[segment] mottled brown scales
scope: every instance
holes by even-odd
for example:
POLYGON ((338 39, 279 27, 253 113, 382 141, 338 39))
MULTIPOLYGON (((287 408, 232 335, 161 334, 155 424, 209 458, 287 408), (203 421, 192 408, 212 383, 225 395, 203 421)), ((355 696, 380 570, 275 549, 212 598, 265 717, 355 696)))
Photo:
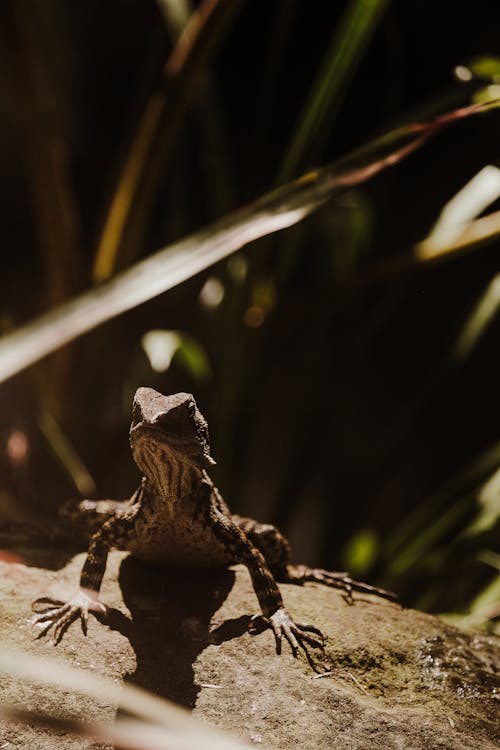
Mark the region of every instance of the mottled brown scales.
POLYGON ((286 610, 276 581, 299 583, 315 581, 343 589, 350 601, 352 590, 374 593, 387 598, 395 598, 391 593, 351 579, 346 573, 337 573, 290 564, 290 544, 274 526, 231 514, 220 494, 207 473, 207 468, 215 463, 210 455, 207 423, 197 408, 193 395, 181 393, 166 397, 150 388, 139 388, 135 394, 130 432, 130 443, 134 460, 144 475, 140 486, 128 502, 83 500, 79 508, 95 517, 103 519, 91 538, 77 593, 69 602, 63 602, 46 597, 37 600, 33 605, 38 614, 34 619, 34 623, 45 623, 44 634, 53 626, 53 641, 58 642, 71 622, 80 617, 85 633, 89 611, 105 615, 106 609, 99 599, 99 592, 106 565, 108 553, 111 548, 126 550, 144 561, 198 568, 222 567, 239 561, 247 566, 263 614, 262 621, 274 631, 279 654, 283 635, 295 654, 300 646, 306 649, 306 643, 322 649, 322 635, 315 627, 296 624, 286 610))

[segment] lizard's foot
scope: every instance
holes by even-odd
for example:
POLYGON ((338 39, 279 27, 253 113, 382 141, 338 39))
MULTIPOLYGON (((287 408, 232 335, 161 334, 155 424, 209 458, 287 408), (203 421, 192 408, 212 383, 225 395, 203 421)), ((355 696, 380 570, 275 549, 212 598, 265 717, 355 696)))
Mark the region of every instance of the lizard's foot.
POLYGON ((346 572, 333 572, 318 568, 311 568, 305 565, 288 565, 284 581, 292 583, 318 582, 328 586, 338 588, 344 591, 345 598, 349 604, 353 603, 352 591, 373 594, 392 601, 398 601, 397 596, 393 593, 372 585, 352 579, 346 572))
POLYGON ((250 627, 250 632, 254 633, 259 632, 265 627, 272 628, 276 642, 276 651, 279 656, 281 654, 283 637, 287 640, 291 648, 293 655, 296 657, 300 647, 304 650, 310 663, 313 663, 307 648, 307 644, 321 650, 322 657, 324 654, 324 641, 323 636, 320 630, 314 626, 295 623, 284 608, 278 608, 269 618, 259 614, 252 619, 252 623, 250 627))
POLYGON ((33 602, 32 609, 36 614, 31 621, 32 626, 42 624, 42 630, 38 636, 39 638, 45 635, 54 626, 51 642, 55 645, 59 642, 67 629, 76 619, 80 618, 83 633, 87 635, 88 618, 89 612, 106 616, 107 611, 106 607, 99 599, 96 593, 83 589, 79 589, 78 593, 70 600, 66 602, 49 597, 41 597, 33 602))

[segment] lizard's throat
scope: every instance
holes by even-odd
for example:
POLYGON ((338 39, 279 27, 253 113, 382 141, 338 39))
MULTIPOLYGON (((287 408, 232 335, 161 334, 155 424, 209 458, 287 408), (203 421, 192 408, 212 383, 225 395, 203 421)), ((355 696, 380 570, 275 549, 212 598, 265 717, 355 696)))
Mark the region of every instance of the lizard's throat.
POLYGON ((141 449, 140 456, 136 456, 138 465, 155 488, 157 493, 166 498, 179 499, 191 493, 199 482, 200 472, 186 461, 181 461, 172 453, 162 450, 154 449, 145 445, 141 449))

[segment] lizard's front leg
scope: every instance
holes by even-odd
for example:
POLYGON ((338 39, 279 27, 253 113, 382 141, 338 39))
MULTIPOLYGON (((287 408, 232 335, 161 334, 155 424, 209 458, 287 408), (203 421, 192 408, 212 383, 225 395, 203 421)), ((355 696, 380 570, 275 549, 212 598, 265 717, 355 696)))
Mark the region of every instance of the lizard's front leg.
POLYGON ((99 593, 106 566, 109 551, 113 546, 118 546, 125 532, 130 526, 130 518, 115 516, 106 521, 91 537, 86 559, 80 577, 79 588, 75 595, 67 601, 62 601, 49 597, 42 597, 34 601, 32 607, 36 615, 32 620, 32 624, 45 624, 40 636, 44 636, 50 628, 54 628, 52 638, 54 644, 58 643, 66 630, 74 620, 80 618, 83 631, 86 635, 89 612, 106 616, 106 606, 99 600, 99 593))
POLYGON ((212 511, 214 532, 230 551, 235 561, 245 564, 251 576, 254 589, 263 613, 262 621, 272 629, 275 636, 277 653, 281 654, 281 647, 283 636, 288 642, 295 656, 301 646, 307 652, 306 643, 323 650, 323 637, 321 631, 314 626, 295 623, 285 608, 280 591, 263 554, 255 547, 242 529, 229 517, 214 507, 212 511))

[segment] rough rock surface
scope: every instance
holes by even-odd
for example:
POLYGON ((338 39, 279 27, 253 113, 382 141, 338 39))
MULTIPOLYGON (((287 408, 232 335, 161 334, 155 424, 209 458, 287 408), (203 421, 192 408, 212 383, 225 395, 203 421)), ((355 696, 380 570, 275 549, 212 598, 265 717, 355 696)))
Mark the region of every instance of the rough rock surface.
MULTIPOLYGON (((330 674, 317 679, 304 657, 294 659, 285 644, 282 656, 276 656, 273 636, 269 630, 253 636, 247 632, 249 617, 259 610, 246 569, 240 566, 216 573, 175 572, 146 566, 119 552, 110 555, 101 598, 112 608, 108 628, 92 617, 86 638, 74 623, 56 649, 45 639, 35 640, 28 624, 31 600, 44 594, 65 595, 75 587, 84 556, 41 541, 36 545, 17 545, 18 562, 0 561, 0 644, 47 656, 120 680, 130 680, 192 709, 193 714, 257 746, 272 748, 331 749, 493 750, 499 747, 500 649, 498 640, 457 630, 434 617, 358 593, 354 606, 347 606, 339 592, 319 585, 281 586, 287 606, 298 622, 315 623, 326 635, 328 654, 333 666, 330 674)), ((112 720, 117 707, 1 676, 0 701, 63 716, 112 720)), ((62 733, 0 722, 0 747, 15 750, 30 748, 101 748, 105 746, 62 733)))

